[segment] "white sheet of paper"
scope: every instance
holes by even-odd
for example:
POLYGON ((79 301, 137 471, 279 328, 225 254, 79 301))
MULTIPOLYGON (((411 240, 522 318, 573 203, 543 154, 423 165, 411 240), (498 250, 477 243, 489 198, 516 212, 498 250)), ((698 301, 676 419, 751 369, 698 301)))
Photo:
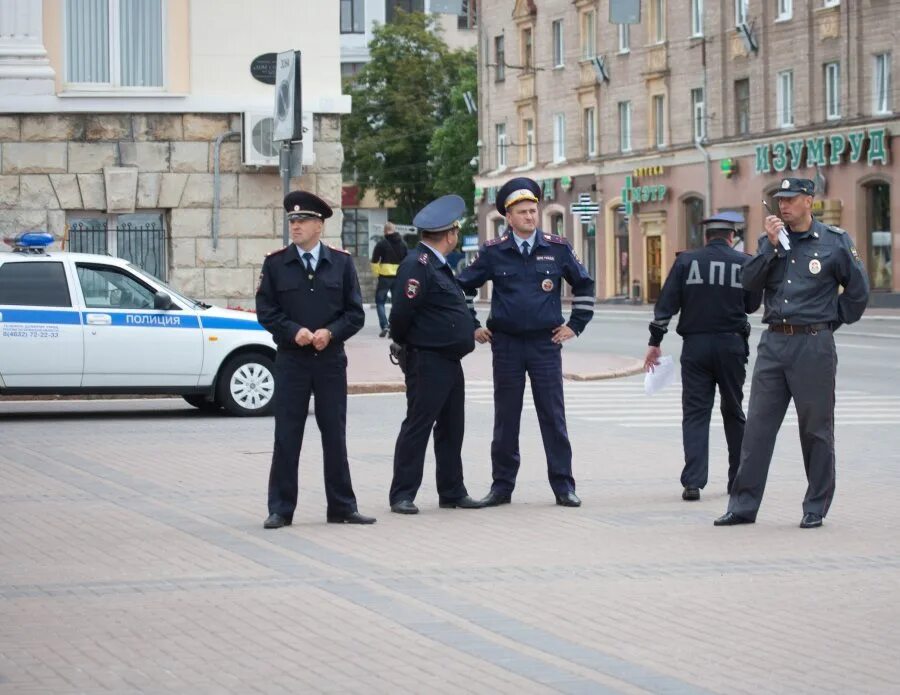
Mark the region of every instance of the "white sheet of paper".
POLYGON ((782 227, 779 232, 779 241, 782 246, 786 251, 790 251, 790 243, 788 235, 784 227, 782 227))
POLYGON ((671 355, 661 356, 659 363, 655 366, 654 371, 646 373, 644 382, 645 394, 649 396, 656 393, 674 381, 676 374, 676 366, 671 355))

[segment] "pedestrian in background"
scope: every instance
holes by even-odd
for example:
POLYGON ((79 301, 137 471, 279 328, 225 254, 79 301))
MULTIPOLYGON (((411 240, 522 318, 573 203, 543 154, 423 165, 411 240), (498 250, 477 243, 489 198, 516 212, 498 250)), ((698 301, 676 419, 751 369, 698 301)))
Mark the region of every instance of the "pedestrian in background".
MULTIPOLYGON (((399 265, 408 253, 408 249, 392 222, 386 222, 384 226, 384 238, 378 241, 373 250, 371 261, 372 271, 376 278, 375 304, 380 328, 379 337, 385 337, 388 333, 388 320, 385 308, 387 297, 391 290, 395 281, 399 265)), ((392 303, 394 298, 392 294, 392 303)))

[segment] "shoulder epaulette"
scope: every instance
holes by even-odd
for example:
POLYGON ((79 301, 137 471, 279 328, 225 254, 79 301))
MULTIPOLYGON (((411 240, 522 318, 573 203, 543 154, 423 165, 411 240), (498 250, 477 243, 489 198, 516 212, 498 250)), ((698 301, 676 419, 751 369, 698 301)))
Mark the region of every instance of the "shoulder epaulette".
POLYGON ((825 225, 826 229, 834 233, 839 235, 846 234, 846 230, 836 226, 832 225, 825 225))
POLYGON ((284 252, 288 247, 289 249, 289 245, 276 250, 267 253, 266 256, 267 257, 271 256, 284 252))
POLYGON ((506 240, 507 236, 500 236, 502 237, 497 237, 493 239, 487 240, 484 245, 487 247, 493 246, 501 243, 506 240))
POLYGON ((329 249, 349 256, 350 255, 349 251, 347 251, 344 249, 329 245, 326 245, 329 249))
POLYGON ((559 244, 568 245, 568 241, 564 238, 557 235, 550 234, 548 233, 544 233, 544 237, 548 242, 559 244))
POLYGON ((421 253, 418 257, 418 262, 423 265, 427 266, 429 262, 429 258, 427 253, 421 253))

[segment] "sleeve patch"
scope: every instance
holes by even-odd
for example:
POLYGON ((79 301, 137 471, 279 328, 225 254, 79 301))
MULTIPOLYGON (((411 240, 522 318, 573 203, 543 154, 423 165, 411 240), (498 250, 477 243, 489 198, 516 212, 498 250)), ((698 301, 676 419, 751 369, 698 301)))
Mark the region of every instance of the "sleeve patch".
POLYGON ((861 263, 861 260, 856 247, 853 245, 850 246, 850 251, 853 257, 856 261, 861 263))
POLYGON ((506 240, 506 236, 501 236, 493 239, 487 240, 484 245, 486 247, 494 246, 506 240))
POLYGON ((405 295, 408 299, 412 300, 418 295, 420 288, 420 282, 415 279, 409 279, 406 284, 405 289, 405 295))

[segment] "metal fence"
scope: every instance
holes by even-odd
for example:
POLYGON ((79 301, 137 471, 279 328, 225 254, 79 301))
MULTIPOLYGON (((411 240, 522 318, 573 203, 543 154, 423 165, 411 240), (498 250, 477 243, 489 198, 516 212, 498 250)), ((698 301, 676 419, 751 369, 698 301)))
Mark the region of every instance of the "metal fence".
POLYGON ((154 223, 137 224, 125 223, 115 227, 107 227, 80 221, 70 224, 68 238, 68 251, 75 252, 117 256, 130 262, 162 280, 166 280, 165 245, 165 236, 163 227, 154 223))

